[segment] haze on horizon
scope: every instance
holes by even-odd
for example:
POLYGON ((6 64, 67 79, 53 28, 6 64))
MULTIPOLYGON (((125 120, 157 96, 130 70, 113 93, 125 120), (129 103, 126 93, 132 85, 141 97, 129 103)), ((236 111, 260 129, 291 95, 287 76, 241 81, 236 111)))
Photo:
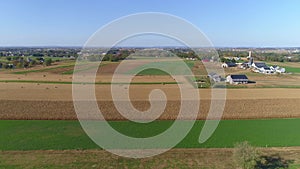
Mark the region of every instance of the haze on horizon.
MULTIPOLYGON (((159 12, 166 13, 180 17, 197 26, 211 41, 214 46, 219 47, 300 47, 300 22, 298 22, 300 14, 298 8, 300 5, 300 1, 294 0, 285 1, 275 0, 260 1, 256 0, 249 2, 234 0, 224 2, 215 0, 209 1, 193 1, 188 3, 185 1, 176 1, 167 0, 162 2, 158 0, 150 1, 138 1, 136 0, 128 2, 124 1, 115 2, 107 0, 101 1, 92 0, 87 2, 82 0, 76 1, 64 1, 54 0, 50 1, 32 0, 25 1, 19 0, 12 0, 10 1, 1 1, 0 19, 2 23, 0 30, 0 46, 83 46, 90 36, 100 28, 114 20, 127 15, 143 12, 159 12)), ((154 46, 163 46, 167 43, 158 39, 150 39, 149 37, 136 40, 130 46, 145 46, 154 41, 156 42, 154 46)))

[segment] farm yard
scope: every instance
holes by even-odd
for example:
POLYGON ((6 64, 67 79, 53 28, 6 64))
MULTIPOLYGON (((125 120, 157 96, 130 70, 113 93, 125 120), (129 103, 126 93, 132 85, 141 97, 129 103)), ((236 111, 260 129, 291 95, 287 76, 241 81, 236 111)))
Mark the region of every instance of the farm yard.
MULTIPOLYGON (((289 168, 300 168, 300 140, 298 130, 300 123, 300 88, 300 75, 298 71, 300 63, 278 63, 287 68, 292 74, 269 75, 259 74, 242 69, 232 68, 225 69, 226 74, 238 73, 247 75, 249 79, 256 81, 256 84, 228 85, 226 103, 222 120, 216 131, 210 139, 203 144, 198 143, 198 138, 208 113, 211 99, 211 88, 198 89, 201 98, 200 109, 196 123, 185 139, 180 142, 175 148, 161 155, 145 159, 127 159, 110 154, 99 147, 84 133, 77 119, 72 100, 72 81, 74 62, 68 61, 62 61, 47 67, 40 66, 28 69, 0 70, 0 168, 19 168, 23 166, 30 168, 100 168, 133 168, 158 166, 159 168, 171 167, 178 168, 230 168, 234 167, 232 156, 234 144, 247 140, 254 146, 259 147, 264 154, 278 154, 285 159, 293 160, 289 168)), ((125 84, 111 84, 112 75, 120 62, 103 62, 97 73, 95 91, 99 107, 112 127, 124 134, 135 137, 146 137, 158 134, 170 127, 177 116, 180 108, 180 95, 178 85, 173 78, 166 73, 155 69, 148 69, 138 72, 147 65, 146 59, 143 63, 129 62, 134 66, 121 70, 124 79, 129 74, 138 73, 132 81, 129 90, 132 103, 138 110, 147 110, 150 106, 148 95, 154 89, 160 89, 164 91, 168 100, 166 108, 162 115, 154 122, 147 124, 140 124, 127 121, 116 109, 112 100, 110 85, 118 85, 122 87, 125 84)), ((205 75, 206 72, 203 65, 196 61, 185 61, 190 69, 197 75, 205 75)), ((88 71, 97 67, 98 62, 79 65, 78 71, 88 71)), ((165 60, 153 64, 171 64, 171 61, 165 60)), ((183 72, 173 67, 179 75, 183 72)), ((83 82, 75 85, 88 85, 83 82)))

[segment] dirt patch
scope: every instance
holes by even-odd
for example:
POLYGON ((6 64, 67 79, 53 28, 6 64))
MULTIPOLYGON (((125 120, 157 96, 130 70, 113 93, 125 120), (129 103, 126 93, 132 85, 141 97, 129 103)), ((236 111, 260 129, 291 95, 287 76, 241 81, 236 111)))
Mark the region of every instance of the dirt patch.
MULTIPOLYGON (((131 159, 117 156, 103 150, 74 150, 54 151, 50 150, 44 151, 0 151, 1 162, 0 165, 5 167, 12 166, 20 168, 42 168, 52 166, 49 168, 221 168, 219 169, 235 168, 234 162, 232 157, 233 149, 225 148, 212 148, 210 149, 173 149, 160 155, 148 158, 140 159, 131 159)), ((270 155, 277 154, 284 159, 294 161, 290 165, 298 166, 300 162, 300 147, 284 147, 282 148, 259 148, 263 155, 270 155)))

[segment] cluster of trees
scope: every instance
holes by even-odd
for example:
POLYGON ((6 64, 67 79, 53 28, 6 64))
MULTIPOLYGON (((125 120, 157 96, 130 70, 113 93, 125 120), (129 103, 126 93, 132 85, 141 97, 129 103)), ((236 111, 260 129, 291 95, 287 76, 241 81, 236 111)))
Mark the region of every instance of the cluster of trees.
POLYGON ((220 58, 225 57, 246 57, 248 56, 248 52, 246 51, 225 51, 219 50, 217 51, 220 57, 220 58))
POLYGON ((112 49, 108 51, 105 55, 101 54, 101 52, 89 51, 88 54, 89 52, 87 59, 90 61, 101 61, 99 60, 106 61, 118 61, 126 59, 132 59, 142 57, 150 57, 148 58, 155 57, 172 57, 176 56, 182 58, 197 58, 199 57, 193 50, 189 49, 175 49, 169 48, 171 49, 112 49))
MULTIPOLYGON (((300 62, 300 53, 296 53, 290 54, 289 55, 285 53, 264 52, 263 52, 252 52, 252 57, 253 57, 258 60, 266 61, 283 62, 300 62)), ((223 58, 224 59, 220 61, 226 61, 225 57, 226 58, 233 57, 246 57, 248 56, 248 52, 246 51, 226 51, 218 50, 218 53, 221 59, 223 58)), ((227 61, 229 61, 228 59, 227 61)))
POLYGON ((293 164, 293 160, 287 160, 283 158, 278 154, 273 154, 269 155, 263 154, 262 156, 262 153, 258 151, 258 149, 252 146, 251 146, 247 141, 235 144, 233 155, 234 160, 237 166, 238 167, 244 169, 279 169, 279 168, 283 169, 287 169, 292 162, 293 164))
POLYGON ((285 54, 271 53, 262 53, 256 56, 256 58, 260 60, 270 61, 279 62, 299 62, 300 60, 300 54, 292 54, 287 56, 286 54, 284 55, 285 54))
POLYGON ((174 49, 176 50, 171 50, 173 54, 174 53, 177 57, 184 58, 198 58, 198 55, 192 50, 187 50, 189 49, 184 50, 174 49))
POLYGON ((102 55, 104 54, 93 54, 88 56, 87 59, 90 61, 108 61, 115 62, 126 59, 129 56, 134 52, 130 50, 123 50, 111 49, 113 50, 109 50, 106 54, 102 55))
MULTIPOLYGON (((106 55, 97 54, 91 55, 88 59, 91 61, 98 61, 102 59, 104 61, 115 61, 124 60, 125 58, 130 59, 130 55, 140 57, 169 57, 176 56, 182 58, 194 58, 209 59, 213 59, 214 53, 210 51, 201 50, 195 54, 195 51, 191 49, 185 48, 167 48, 165 49, 142 50, 138 49, 113 49, 109 51, 106 55)), ((285 62, 300 62, 300 53, 293 53, 289 55, 285 53, 265 52, 257 51, 252 52, 252 57, 258 60, 266 61, 285 62)), ((246 57, 249 55, 248 51, 240 51, 222 50, 218 49, 217 52, 222 62, 237 62, 233 59, 226 59, 229 58, 241 58, 246 57)))
POLYGON ((224 63, 225 62, 229 62, 236 63, 236 60, 234 58, 230 59, 222 57, 221 56, 220 61, 224 63))
POLYGON ((5 57, 7 61, 4 61, 0 62, 0 68, 12 69, 15 68, 27 68, 32 67, 39 64, 41 65, 42 64, 46 66, 50 66, 53 62, 54 61, 50 58, 47 58, 45 59, 41 57, 34 58, 24 57, 16 56, 12 56, 14 57, 5 57))

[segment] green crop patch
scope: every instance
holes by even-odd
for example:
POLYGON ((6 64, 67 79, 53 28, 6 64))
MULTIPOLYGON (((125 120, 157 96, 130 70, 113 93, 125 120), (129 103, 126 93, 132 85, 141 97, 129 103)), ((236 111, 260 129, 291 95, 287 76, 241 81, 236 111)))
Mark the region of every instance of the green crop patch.
POLYGON ((160 62, 153 62, 146 64, 143 65, 133 69, 125 73, 128 74, 147 75, 170 75, 168 74, 175 75, 189 75, 193 67, 195 62, 193 61, 162 61, 160 62), (184 66, 182 63, 183 62, 186 64, 184 66))
POLYGON ((286 71, 286 72, 293 73, 300 73, 300 68, 292 67, 285 67, 286 71))
MULTIPOLYGON (((247 140, 252 144, 256 146, 267 147, 296 146, 300 146, 300 136, 297 129, 300 127, 300 119, 271 119, 269 120, 225 120, 221 121, 217 129, 209 140, 201 145, 198 141, 198 138, 204 123, 204 121, 196 121, 196 122, 191 130, 187 135, 175 148, 214 148, 233 147, 235 143, 247 140)), ((72 149, 95 149, 99 148, 85 133, 82 129, 78 121, 32 120, 0 120, 0 150, 47 150, 51 149, 55 150, 72 149)), ((132 137, 143 138, 154 136, 166 130, 171 126, 173 121, 157 121, 147 124, 134 123, 127 121, 110 121, 111 126, 119 132, 132 137)), ((183 121, 184 123, 188 121, 183 121)))

